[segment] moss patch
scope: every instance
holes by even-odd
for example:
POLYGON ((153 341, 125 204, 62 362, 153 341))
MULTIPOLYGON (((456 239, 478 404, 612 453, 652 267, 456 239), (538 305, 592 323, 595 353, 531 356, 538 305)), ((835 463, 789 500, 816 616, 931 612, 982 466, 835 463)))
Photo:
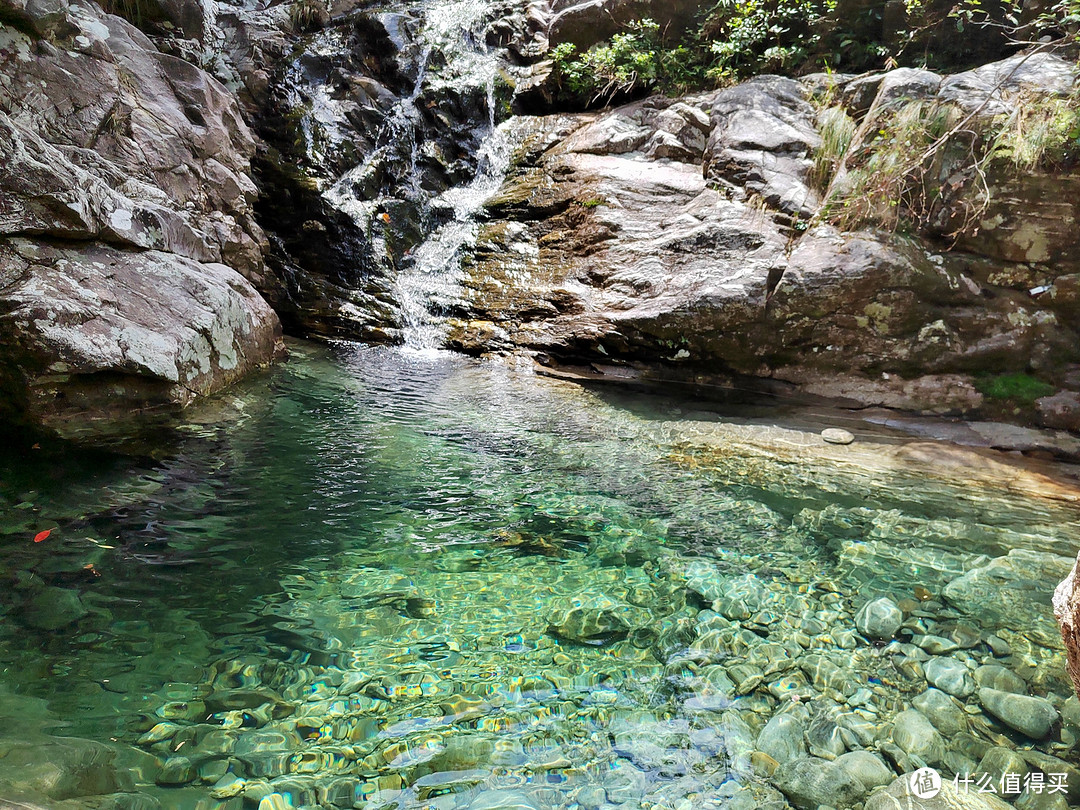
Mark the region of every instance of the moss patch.
POLYGON ((1030 405, 1040 398, 1052 394, 1054 390, 1053 386, 1026 374, 1016 373, 976 379, 975 384, 976 389, 988 398, 998 400, 1007 400, 1030 405))

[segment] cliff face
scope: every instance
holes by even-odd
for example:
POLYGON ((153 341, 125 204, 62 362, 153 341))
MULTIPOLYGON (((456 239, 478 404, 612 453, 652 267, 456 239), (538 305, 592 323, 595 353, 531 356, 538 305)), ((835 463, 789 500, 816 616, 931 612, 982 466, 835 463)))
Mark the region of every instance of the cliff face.
POLYGON ((4 347, 0 376, 4 412, 67 434, 94 422, 106 427, 120 415, 165 411, 222 388, 255 367, 267 364, 283 351, 278 318, 251 285, 260 282, 267 243, 251 209, 257 192, 249 175, 254 143, 233 95, 211 76, 187 61, 160 52, 140 30, 92 3, 32 2, 4 2, 0 37, 0 341, 4 347))

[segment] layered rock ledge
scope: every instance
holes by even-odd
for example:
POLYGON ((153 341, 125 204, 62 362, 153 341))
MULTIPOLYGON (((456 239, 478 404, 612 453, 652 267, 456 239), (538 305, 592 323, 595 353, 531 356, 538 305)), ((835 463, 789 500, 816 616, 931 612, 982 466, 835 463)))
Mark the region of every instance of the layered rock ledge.
MULTIPOLYGON (((640 378, 761 385, 779 393, 824 396, 852 404, 956 415, 1025 420, 1046 427, 1076 430, 1080 315, 1071 292, 1080 269, 1075 252, 1076 174, 1068 171, 1018 173, 1012 166, 990 164, 986 180, 992 190, 985 208, 974 204, 976 191, 962 166, 946 156, 939 165, 942 206, 928 226, 911 234, 871 228, 846 232, 820 223, 821 184, 812 182, 813 161, 821 144, 820 107, 811 102, 821 76, 801 81, 764 75, 736 87, 680 100, 656 98, 601 113, 518 119, 522 142, 511 176, 489 204, 450 340, 455 347, 475 353, 524 347, 555 363, 591 365, 614 377, 631 371, 640 378), (1057 382, 1025 404, 984 392, 986 376, 1032 375, 1057 382)), ((1053 56, 1036 53, 947 77, 905 69, 833 87, 856 117, 912 100, 948 106, 977 117, 1006 114, 1025 98, 1055 98, 1075 87, 1076 67, 1053 56)))

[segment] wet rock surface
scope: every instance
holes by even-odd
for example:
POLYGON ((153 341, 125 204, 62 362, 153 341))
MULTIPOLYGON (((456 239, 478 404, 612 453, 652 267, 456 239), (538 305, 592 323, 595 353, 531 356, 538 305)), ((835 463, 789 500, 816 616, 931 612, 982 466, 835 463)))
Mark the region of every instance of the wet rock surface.
POLYGON ((140 413, 148 419, 191 403, 194 399, 220 390, 284 353, 278 318, 248 282, 228 266, 195 261, 161 251, 126 251, 104 245, 56 247, 20 237, 0 245, 0 297, 5 309, 0 328, 6 351, 2 384, 19 416, 69 438, 92 438, 127 432, 140 413))
POLYGON ((1077 563, 1056 589, 1053 596, 1053 605, 1055 616, 1060 626, 1063 640, 1066 650, 1069 672, 1077 691, 1077 695, 1080 696, 1080 572, 1080 554, 1077 563))
POLYGON ((516 36, 525 19, 521 9, 503 3, 456 0, 450 3, 406 2, 387 9, 345 2, 329 5, 326 19, 307 27, 282 17, 278 6, 249 12, 239 21, 222 22, 229 56, 251 88, 250 116, 264 143, 253 166, 260 193, 258 214, 274 238, 269 258, 272 277, 263 290, 292 331, 302 334, 401 343, 403 328, 446 307, 436 289, 411 290, 400 279, 417 272, 429 280, 447 272, 470 235, 462 198, 477 179, 499 174, 500 159, 487 145, 498 123, 507 117, 511 83, 521 70, 512 51, 523 46, 516 36), (453 244, 421 250, 426 240, 447 229, 462 231, 453 244), (249 60, 241 54, 249 46, 255 56, 249 60))
MULTIPOLYGON (((997 401, 984 396, 978 373, 987 368, 1063 376, 1080 358, 1080 345, 1067 296, 1051 301, 1028 290, 1068 283, 1074 262, 1067 232, 1054 224, 1074 221, 1071 204, 1071 174, 1035 174, 1015 182, 1040 184, 1041 192, 1003 191, 979 235, 947 248, 930 237, 904 237, 869 231, 842 233, 812 224, 818 198, 807 178, 819 139, 806 85, 777 77, 760 77, 735 88, 678 101, 655 99, 588 116, 539 118, 529 123, 505 187, 488 202, 488 218, 466 271, 460 318, 452 322, 449 345, 474 353, 522 346, 558 363, 591 367, 598 378, 670 379, 747 386, 763 379, 809 395, 925 412, 1005 415, 997 401), (705 149, 694 122, 708 115, 705 149), (1046 283, 1030 275, 1028 263, 1037 262, 1046 283), (1030 211, 1033 233, 1017 233, 1030 211), (995 236, 983 240, 987 226, 1001 222, 995 236)), ((977 107, 987 88, 965 74, 944 78, 899 71, 877 78, 864 92, 882 109, 912 96, 977 107)), ((1039 56, 1016 72, 1000 103, 1012 105, 1017 94, 1054 94, 1076 74, 1057 57, 1039 56)), ((1067 425, 1069 389, 1047 397, 1040 410, 1024 405, 1020 417, 1050 427, 1067 425)), ((1016 59, 985 68, 1005 76, 1017 66, 1016 59)))

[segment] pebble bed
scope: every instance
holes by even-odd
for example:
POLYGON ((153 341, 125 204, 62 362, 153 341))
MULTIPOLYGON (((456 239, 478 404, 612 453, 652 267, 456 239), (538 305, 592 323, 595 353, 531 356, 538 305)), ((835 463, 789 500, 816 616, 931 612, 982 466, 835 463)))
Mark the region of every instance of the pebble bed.
MULTIPOLYGON (((245 498, 262 489, 289 532, 289 510, 315 510, 311 525, 358 538, 276 572, 247 550, 208 584, 202 598, 229 600, 229 584, 255 567, 263 588, 220 625, 168 606, 176 638, 152 643, 106 680, 115 738, 138 763, 133 781, 57 807, 221 809, 358 808, 656 810, 851 807, 879 810, 917 768, 933 767, 970 808, 998 807, 974 781, 989 773, 997 797, 1023 809, 1080 807, 1080 706, 1068 682, 1048 597, 1072 565, 1066 551, 1077 536, 1077 507, 935 481, 905 481, 880 468, 828 473, 763 459, 750 465, 722 441, 706 441, 716 417, 664 401, 621 399, 471 361, 440 361, 404 394, 388 379, 402 375, 401 358, 306 349, 257 394, 265 410, 235 403, 228 457, 259 456, 246 443, 330 411, 336 430, 313 425, 292 438, 319 463, 314 485, 295 457, 282 459, 275 478, 257 478, 252 460, 245 498), (379 459, 380 492, 364 494, 350 477, 362 446, 379 459), (315 505, 295 500, 298 486, 315 493, 315 505)), ((86 635, 101 625, 93 591, 53 583, 90 606, 75 626, 86 635)), ((76 715, 57 687, 46 699, 54 713, 76 715)), ((36 615, 31 596, 6 608, 26 622, 36 615)), ((84 654, 85 681, 103 681, 91 650, 84 654)))

